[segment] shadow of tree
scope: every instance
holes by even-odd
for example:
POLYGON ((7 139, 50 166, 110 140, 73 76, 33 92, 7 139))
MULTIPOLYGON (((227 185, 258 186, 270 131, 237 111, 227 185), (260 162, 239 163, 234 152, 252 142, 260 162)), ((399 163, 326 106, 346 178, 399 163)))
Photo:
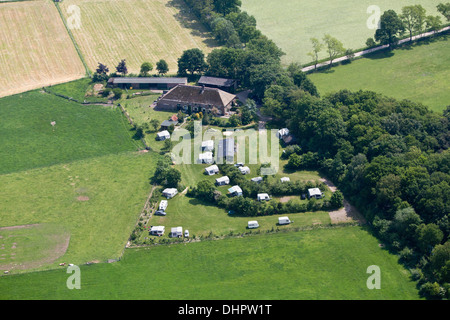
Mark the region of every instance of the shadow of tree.
POLYGON ((216 48, 220 47, 215 39, 213 38, 211 33, 205 25, 200 22, 198 18, 192 10, 185 4, 183 0, 169 0, 166 5, 167 7, 176 8, 177 12, 174 16, 175 18, 180 24, 183 27, 191 30, 191 35, 193 36, 202 38, 203 43, 209 48, 216 48))

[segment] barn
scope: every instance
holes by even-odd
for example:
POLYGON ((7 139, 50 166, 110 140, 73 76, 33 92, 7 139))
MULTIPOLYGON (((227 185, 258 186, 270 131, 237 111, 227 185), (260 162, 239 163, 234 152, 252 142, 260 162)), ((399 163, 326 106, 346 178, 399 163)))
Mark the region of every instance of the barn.
POLYGON ((113 77, 108 80, 108 86, 113 88, 130 89, 153 90, 169 90, 181 84, 187 84, 187 78, 163 77, 113 77))

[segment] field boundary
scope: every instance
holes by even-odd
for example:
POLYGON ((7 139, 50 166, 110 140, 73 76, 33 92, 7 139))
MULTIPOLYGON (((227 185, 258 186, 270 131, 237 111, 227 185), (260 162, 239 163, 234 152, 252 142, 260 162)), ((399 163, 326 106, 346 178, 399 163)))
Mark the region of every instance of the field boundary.
MULTIPOLYGON (((369 54, 380 51, 388 49, 390 45, 381 45, 379 46, 363 50, 357 52, 353 52, 354 56, 350 58, 346 55, 340 57, 333 60, 333 65, 336 64, 356 58, 362 57, 369 54)), ((445 34, 446 32, 450 30, 450 26, 447 26, 436 32, 432 31, 413 36, 411 41, 409 36, 406 38, 402 39, 397 42, 397 45, 401 45, 409 43, 413 43, 429 37, 441 34, 445 34)), ((321 62, 316 65, 309 65, 301 69, 304 73, 317 71, 322 68, 330 66, 330 59, 325 61, 321 62)))
POLYGON ((71 39, 77 53, 79 57, 85 68, 86 73, 88 77, 92 77, 92 76, 91 72, 77 43, 69 27, 68 26, 60 7, 58 2, 56 2, 52 1, 57 9, 61 19, 69 36, 71 39))

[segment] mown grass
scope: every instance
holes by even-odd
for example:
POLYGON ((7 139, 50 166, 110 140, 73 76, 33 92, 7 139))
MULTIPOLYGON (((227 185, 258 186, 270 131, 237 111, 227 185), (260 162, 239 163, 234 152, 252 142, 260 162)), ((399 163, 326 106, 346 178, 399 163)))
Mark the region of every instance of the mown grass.
POLYGON ((95 260, 103 261, 120 256, 142 208, 150 190, 149 179, 156 166, 159 155, 155 153, 128 152, 82 160, 53 166, 0 175, 0 184, 2 188, 0 195, 1 227, 43 223, 50 223, 58 226, 70 233, 70 242, 67 252, 56 262, 45 267, 56 267, 58 262, 79 263, 95 260))
POLYGON ((74 99, 81 103, 85 102, 92 103, 104 103, 108 102, 108 98, 101 97, 94 94, 94 90, 93 88, 95 84, 90 78, 84 78, 77 80, 66 83, 53 86, 45 88, 47 91, 58 95, 62 95, 69 98, 74 99))
POLYGON ((66 283, 68 276, 66 269, 20 275, 0 277, 0 299, 121 299, 206 300, 225 299, 236 300, 271 299, 288 300, 349 299, 360 300, 393 299, 401 300, 418 299, 417 291, 413 282, 409 280, 409 273, 397 263, 397 258, 378 246, 378 241, 361 227, 343 227, 345 228, 317 229, 308 231, 270 234, 203 242, 127 250, 122 260, 116 263, 81 266, 81 290, 67 290, 66 283), (381 289, 369 290, 366 285, 368 277, 367 268, 372 265, 380 266, 381 273, 381 289))
POLYGON ((387 51, 375 53, 347 64, 308 75, 322 95, 340 90, 370 90, 399 99, 405 99, 424 104, 434 111, 441 112, 449 105, 450 99, 449 81, 450 75, 450 57, 448 53, 450 49, 449 35, 445 35, 431 40, 424 40, 409 46, 405 46, 393 51, 387 51))
POLYGON ((141 142, 132 138, 134 134, 119 108, 114 107, 90 106, 78 104, 56 96, 38 91, 29 92, 0 99, 0 134, 2 141, 0 148, 0 174, 63 163, 103 155, 128 151, 137 150, 144 147, 141 142), (55 120, 55 126, 50 125, 55 120))
MULTIPOLYGON (((313 60, 308 54, 313 49, 309 38, 314 37, 321 40, 325 34, 329 34, 341 41, 345 48, 353 49, 364 48, 367 38, 374 36, 376 30, 368 28, 367 23, 373 12, 367 12, 370 6, 375 5, 379 7, 381 15, 386 10, 393 9, 400 15, 401 8, 408 5, 421 4, 427 11, 427 15, 440 15, 435 7, 442 1, 438 0, 399 0, 395 1, 381 0, 375 2, 354 0, 329 1, 325 0, 313 1, 303 1, 291 0, 283 1, 282 5, 278 2, 267 0, 242 0, 242 9, 255 16, 258 28, 278 45, 287 54, 283 58, 283 63, 287 65, 292 62, 307 64, 313 60)), ((320 59, 328 57, 325 49, 320 54, 320 59)), ((445 20, 442 15, 440 19, 445 20)))

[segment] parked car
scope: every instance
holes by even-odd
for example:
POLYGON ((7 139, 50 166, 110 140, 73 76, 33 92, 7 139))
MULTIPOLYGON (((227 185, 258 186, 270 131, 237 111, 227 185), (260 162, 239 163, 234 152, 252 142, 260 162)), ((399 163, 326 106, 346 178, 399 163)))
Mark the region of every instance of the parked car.
POLYGON ((189 237, 189 230, 185 230, 184 233, 184 237, 189 237))
POLYGON ((156 215, 166 216, 166 212, 162 210, 158 210, 155 212, 155 216, 156 215))

